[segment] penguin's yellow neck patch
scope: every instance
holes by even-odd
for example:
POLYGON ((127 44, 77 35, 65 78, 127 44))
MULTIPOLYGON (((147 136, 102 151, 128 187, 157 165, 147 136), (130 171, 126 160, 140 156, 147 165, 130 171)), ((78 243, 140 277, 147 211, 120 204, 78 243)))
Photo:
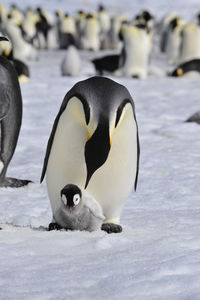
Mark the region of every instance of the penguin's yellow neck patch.
POLYGON ((10 50, 6 49, 3 51, 3 53, 7 58, 10 54, 10 50))
POLYGON ((18 79, 20 83, 24 83, 28 81, 30 79, 25 75, 23 74, 19 76, 18 79))
POLYGON ((90 140, 91 136, 89 133, 86 141, 87 142, 90 140))
POLYGON ((183 75, 183 71, 182 68, 178 68, 177 70, 177 74, 178 76, 182 76, 183 75))

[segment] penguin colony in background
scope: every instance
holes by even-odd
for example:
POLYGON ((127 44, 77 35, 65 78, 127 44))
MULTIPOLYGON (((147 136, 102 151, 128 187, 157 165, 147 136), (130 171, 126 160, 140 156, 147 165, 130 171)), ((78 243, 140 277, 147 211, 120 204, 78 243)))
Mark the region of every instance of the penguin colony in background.
MULTIPOLYGON (((16 66, 26 78, 30 77, 27 70, 27 60, 37 60, 39 49, 61 49, 66 50, 63 60, 60 64, 60 73, 64 76, 79 76, 81 72, 81 61, 80 56, 82 50, 95 52, 105 50, 114 51, 108 55, 98 54, 98 57, 93 57, 91 61, 96 71, 96 75, 110 75, 118 77, 122 76, 143 79, 148 77, 151 58, 155 45, 155 36, 159 36, 160 42, 160 50, 166 58, 166 65, 172 68, 192 60, 200 58, 200 23, 199 13, 197 13, 193 22, 189 23, 176 13, 172 12, 164 16, 162 20, 156 20, 154 16, 148 11, 144 10, 128 19, 123 13, 115 14, 110 14, 102 4, 94 11, 87 11, 79 10, 73 15, 66 11, 57 10, 54 14, 41 7, 34 9, 29 7, 22 11, 15 4, 8 8, 1 4, 0 7, 0 30, 8 37, 12 44, 11 46, 13 59, 18 60, 16 66)), ((166 75, 171 75, 172 71, 166 71, 166 75)), ((198 65, 194 71, 198 72, 198 65)))

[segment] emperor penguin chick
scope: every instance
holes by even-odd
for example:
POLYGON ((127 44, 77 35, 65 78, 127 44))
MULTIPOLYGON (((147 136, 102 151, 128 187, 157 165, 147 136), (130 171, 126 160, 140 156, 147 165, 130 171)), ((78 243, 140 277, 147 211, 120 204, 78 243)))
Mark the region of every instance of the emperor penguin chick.
POLYGON ((78 76, 80 75, 81 67, 81 62, 79 53, 76 47, 72 45, 70 45, 67 50, 67 52, 61 64, 61 72, 63 76, 78 76))
POLYGON ((77 230, 84 231, 82 230, 90 231, 94 231, 100 229, 103 221, 105 219, 102 213, 101 207, 96 200, 89 195, 86 191, 81 192, 80 188, 77 185, 69 184, 62 189, 60 194, 61 196, 61 204, 59 208, 54 215, 54 219, 57 223, 51 223, 49 226, 49 230, 57 228, 57 229, 62 228, 72 230, 77 230))

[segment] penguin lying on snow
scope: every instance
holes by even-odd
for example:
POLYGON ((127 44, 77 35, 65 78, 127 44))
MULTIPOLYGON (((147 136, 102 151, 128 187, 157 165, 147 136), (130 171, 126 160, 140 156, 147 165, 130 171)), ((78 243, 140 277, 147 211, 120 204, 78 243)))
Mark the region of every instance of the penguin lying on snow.
MULTIPOLYGON (((28 184, 31 181, 6 177, 7 168, 14 153, 16 146, 18 138, 21 125, 22 115, 22 100, 20 88, 18 81, 17 74, 14 68, 10 62, 4 57, 0 56, 0 120, 0 137, 1 135, 0 144, 0 187, 20 187, 28 184)), ((0 37, 0 41, 7 39, 4 37, 0 37)))
POLYGON ((116 54, 114 55, 110 55, 104 56, 100 58, 93 59, 92 62, 94 64, 96 71, 99 75, 103 75, 103 74, 105 71, 112 72, 116 71, 119 67, 120 54, 116 54))
POLYGON ((186 74, 190 72, 196 72, 200 73, 200 59, 193 59, 191 60, 181 64, 174 70, 170 73, 169 72, 169 76, 178 77, 184 76, 186 74))
POLYGON ((47 187, 53 214, 53 216, 60 207, 60 192, 66 184, 72 183, 86 190, 101 206, 105 218, 102 229, 108 232, 119 232, 123 230, 119 223, 122 209, 135 184, 136 189, 139 165, 139 144, 137 124, 135 116, 135 109, 133 100, 129 92, 125 87, 110 79, 103 77, 93 77, 77 83, 66 95, 54 123, 53 128, 48 143, 41 178, 41 183, 46 173, 47 187))
POLYGON ((95 199, 88 195, 85 191, 81 191, 78 186, 71 184, 67 184, 61 191, 61 204, 59 208, 54 215, 54 219, 56 223, 51 223, 49 226, 49 230, 55 229, 59 229, 63 228, 67 230, 79 230, 94 231, 100 229, 103 221, 105 219, 102 213, 101 207, 95 199))

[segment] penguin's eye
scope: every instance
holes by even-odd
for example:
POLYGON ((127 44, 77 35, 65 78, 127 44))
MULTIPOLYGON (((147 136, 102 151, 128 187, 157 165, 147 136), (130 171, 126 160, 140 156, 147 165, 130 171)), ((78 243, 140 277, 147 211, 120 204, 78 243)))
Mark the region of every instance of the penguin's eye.
POLYGON ((62 197, 61 198, 64 204, 67 205, 67 199, 66 195, 62 194, 62 197))
POLYGON ((75 194, 73 198, 74 205, 78 205, 80 201, 80 195, 79 194, 75 194))

